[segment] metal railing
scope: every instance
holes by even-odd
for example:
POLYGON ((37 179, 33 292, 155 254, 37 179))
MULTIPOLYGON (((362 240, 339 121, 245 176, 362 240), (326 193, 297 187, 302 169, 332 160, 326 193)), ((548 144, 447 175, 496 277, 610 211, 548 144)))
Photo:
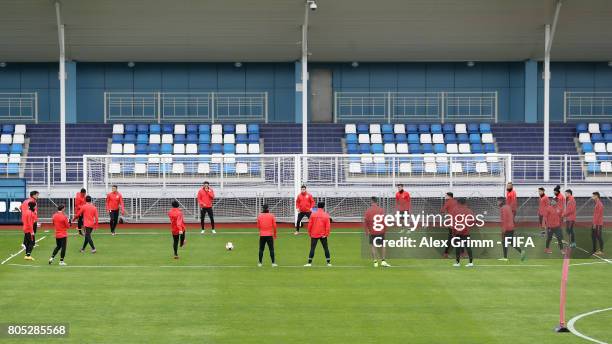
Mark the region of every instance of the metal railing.
POLYGON ((13 123, 18 122, 31 122, 38 123, 38 92, 24 93, 0 93, 0 122, 4 122, 4 121, 13 123))
POLYGON ((478 121, 498 122, 498 92, 493 92, 334 92, 334 122, 356 121, 375 122, 401 122, 416 121, 435 122, 478 121))
POLYGON ((564 94, 564 122, 584 120, 610 120, 612 117, 612 92, 566 92, 564 94))
POLYGON ((160 123, 166 121, 174 122, 178 121, 205 122, 239 121, 244 122, 268 122, 268 92, 104 92, 104 105, 105 123, 114 122, 155 122, 160 123))

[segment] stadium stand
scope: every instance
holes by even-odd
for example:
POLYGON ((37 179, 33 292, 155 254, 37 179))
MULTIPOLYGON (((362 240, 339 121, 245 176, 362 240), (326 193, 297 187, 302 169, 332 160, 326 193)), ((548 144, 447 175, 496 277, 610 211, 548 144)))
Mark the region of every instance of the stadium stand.
POLYGON ((580 152, 584 154, 584 161, 586 165, 587 172, 593 174, 605 174, 612 173, 612 123, 578 123, 576 126, 576 132, 577 136, 575 139, 580 152))
POLYGON ((1 126, 0 141, 0 175, 13 176, 20 174, 20 167, 22 158, 26 155, 27 151, 25 147, 26 145, 26 125, 22 124, 4 124, 1 126))

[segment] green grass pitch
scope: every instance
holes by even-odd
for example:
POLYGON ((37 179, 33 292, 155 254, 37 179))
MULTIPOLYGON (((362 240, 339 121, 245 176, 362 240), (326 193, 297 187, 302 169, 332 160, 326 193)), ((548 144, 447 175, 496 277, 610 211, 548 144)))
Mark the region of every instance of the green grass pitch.
MULTIPOLYGON (((272 268, 266 250, 263 268, 256 267, 258 240, 254 228, 220 230, 216 235, 188 232, 186 248, 180 250, 180 260, 172 260, 171 238, 168 230, 119 230, 119 236, 111 237, 105 229, 93 235, 99 253, 78 253, 82 238, 72 235, 68 239, 67 267, 46 264, 55 243, 53 232, 39 233, 37 239, 44 237, 34 251, 35 263, 25 262, 21 253, 0 266, 0 323, 70 323, 70 334, 68 338, 0 339, 1 343, 359 343, 578 343, 587 342, 571 334, 556 334, 551 329, 558 324, 561 259, 530 259, 522 263, 515 259, 503 263, 495 259, 475 260, 476 268, 453 268, 451 259, 391 259, 392 268, 374 268, 371 261, 361 256, 361 235, 353 230, 335 228, 329 241, 334 267, 325 267, 322 249, 318 247, 313 268, 303 268, 310 246, 305 235, 295 236, 283 229, 276 243, 278 268, 272 268), (228 240, 236 245, 233 251, 224 250, 228 240)), ((567 312, 568 317, 611 306, 612 264, 598 263, 570 266, 567 312)), ((602 312, 579 321, 575 328, 590 337, 612 342, 612 312, 602 312)), ((4 260, 19 250, 21 231, 0 231, 0 259, 4 260)), ((574 262, 598 262, 592 259, 574 262)))

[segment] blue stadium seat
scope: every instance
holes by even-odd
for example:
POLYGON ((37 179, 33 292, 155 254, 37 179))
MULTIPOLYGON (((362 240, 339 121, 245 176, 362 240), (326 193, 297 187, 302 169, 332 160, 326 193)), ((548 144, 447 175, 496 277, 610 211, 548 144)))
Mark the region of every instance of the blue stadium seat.
POLYGON ((418 133, 418 129, 417 125, 413 124, 407 124, 406 127, 406 133, 410 134, 414 133, 418 133))
POLYGON ((198 154, 206 155, 210 154, 210 145, 207 143, 200 143, 198 146, 198 154))
POLYGON ((15 163, 11 163, 7 164, 7 173, 10 174, 18 174, 19 172, 19 164, 15 163))
POLYGON ((486 143, 488 144, 484 144, 484 149, 485 153, 494 153, 496 152, 495 145, 491 143, 486 143))
POLYGON ((434 147, 434 152, 437 153, 446 153, 446 145, 444 144, 435 144, 434 147))
POLYGON ((150 124, 149 127, 149 133, 152 134, 160 134, 161 132, 161 126, 158 124, 150 124))
POLYGON ((383 153, 384 151, 384 146, 381 144, 373 144, 371 145, 372 153, 379 154, 383 153))
POLYGON ((197 143, 199 142, 198 137, 198 135, 194 133, 188 133, 186 137, 186 143, 197 143))
POLYGON ((604 138, 602 134, 600 133, 594 133, 592 134, 591 135, 591 142, 595 143, 600 142, 604 142, 604 138))
POLYGON ((604 141, 610 143, 608 142, 612 142, 612 133, 605 133, 604 136, 604 141))
POLYGON ((208 124, 201 124, 198 126, 198 130, 200 134, 205 133, 210 133, 210 125, 208 124))
POLYGON ((587 171, 590 173, 599 173, 600 171, 600 167, 599 163, 593 162, 589 163, 588 163, 587 167, 587 171))
POLYGON ((136 143, 136 135, 133 133, 128 134, 124 135, 123 139, 123 143, 136 143))
POLYGON ((438 163, 437 166, 437 173, 441 174, 445 174, 448 173, 449 169, 448 168, 448 164, 444 163, 438 163))
POLYGON ((436 134, 437 133, 442 133, 442 128, 441 124, 432 124, 430 128, 432 133, 436 134))
POLYGON ((357 135, 355 134, 347 134, 346 136, 346 140, 347 144, 356 144, 358 142, 357 135))
POLYGON ((443 132, 446 134, 454 134, 455 132, 455 125, 450 123, 445 123, 443 127, 443 132))
POLYGON ((600 125, 600 131, 605 134, 612 133, 612 123, 604 123, 600 125))
POLYGON ((607 161, 612 160, 612 156, 611 156, 607 154, 597 154, 597 161, 607 161))
POLYGON ((137 128, 136 124, 126 124, 124 127, 124 133, 127 134, 135 134, 137 129, 137 128))
POLYGON ((259 124, 249 124, 248 127, 247 132, 250 134, 259 134, 260 132, 259 124))
POLYGON ((418 127, 418 132, 421 133, 428 133, 430 132, 430 128, 429 124, 419 124, 418 127))
POLYGON ((216 153, 221 153, 223 152, 223 148, 222 144, 212 144, 211 147, 211 153, 215 154, 216 153))
POLYGON ((248 142, 251 143, 259 143, 259 134, 255 133, 253 134, 249 134, 248 137, 248 142))
POLYGON ((2 133, 7 134, 12 134, 14 131, 14 125, 12 124, 6 124, 2 125, 2 133))
POLYGON ((364 123, 359 123, 357 126, 357 133, 361 134, 362 133, 369 133, 369 125, 364 123))
POLYGON ((589 142, 582 144, 582 149, 584 153, 588 153, 593 152, 593 144, 589 142))
POLYGON ((479 131, 479 125, 476 123, 469 123, 468 126, 468 133, 478 133, 479 131))
POLYGON ((227 143, 223 144, 223 153, 226 154, 235 154, 235 144, 234 144, 227 143))
POLYGON ((457 143, 457 138, 455 134, 453 133, 447 133, 449 134, 445 134, 445 142, 448 143, 457 143))
POLYGON ((165 134, 173 134, 174 132, 174 125, 172 124, 163 124, 162 127, 162 133, 165 134))
POLYGON ((491 127, 489 123, 480 123, 480 132, 483 133, 491 133, 491 127))
POLYGON ((457 134, 457 142, 460 143, 469 143, 469 138, 467 134, 457 134))
POLYGON ((174 141, 172 141, 176 144, 184 144, 186 139, 185 135, 181 134, 176 134, 178 135, 174 135, 174 141))
POLYGON ((406 134, 396 134, 395 137, 395 141, 398 143, 405 143, 407 142, 407 138, 406 134))
POLYGON ((149 136, 148 134, 140 133, 137 135, 136 142, 138 144, 147 144, 149 140, 149 136))
POLYGON ((424 162, 422 158, 413 158, 411 162, 411 167, 412 173, 422 173, 424 170, 424 162))
POLYGON ((223 127, 223 133, 226 134, 230 134, 235 133, 235 125, 233 124, 224 124, 223 127))
POLYGON ((394 143, 395 141, 395 136, 391 133, 386 133, 384 134, 383 135, 383 143, 394 143))
POLYGON ((371 152, 371 149, 369 144, 360 144, 359 147, 359 152, 363 154, 366 154, 371 152))
POLYGON ((350 154, 358 154, 359 152, 359 148, 357 144, 353 143, 351 144, 347 144, 347 153, 350 154))
POLYGON ((112 143, 123 143, 123 135, 119 134, 113 134, 112 137, 112 143))
POLYGON ((137 144, 135 149, 135 153, 138 154, 147 154, 148 152, 148 145, 146 144, 137 144))
POLYGON ((22 154, 23 152, 23 145, 21 144, 12 144, 10 148, 10 154, 22 154))
POLYGON ((205 132, 200 132, 198 141, 200 144, 205 143, 210 143, 211 139, 210 134, 205 132))
POLYGON ((576 125, 576 129, 577 133, 587 133, 588 131, 588 127, 587 123, 579 123, 576 125))
POLYGON ((412 134, 408 134, 408 142, 409 144, 413 144, 420 143, 419 135, 415 133, 410 133, 412 134))
POLYGON ((469 135, 469 142, 472 144, 480 143, 481 141, 481 139, 480 134, 476 133, 472 133, 470 134, 469 135))
POLYGON ((161 154, 172 154, 173 152, 173 146, 174 145, 165 143, 161 145, 161 154))
POLYGON ((474 154, 481 154, 485 151, 483 151, 483 146, 479 143, 472 143, 471 146, 471 152, 474 154))
POLYGON ((383 135, 384 134, 392 134, 394 133, 394 129, 392 124, 383 124, 381 130, 383 135))
POLYGON ((145 134, 149 132, 149 125, 145 124, 138 124, 137 127, 137 131, 140 135, 140 133, 145 133, 145 134))
POLYGON ((159 144, 149 144, 148 149, 148 153, 151 154, 160 154, 161 152, 161 145, 159 144))
POLYGON ((432 144, 423 144, 422 147, 422 152, 425 153, 432 153, 434 152, 432 144))
POLYGON ((409 152, 412 154, 421 154, 422 152, 422 150, 420 144, 416 143, 412 143, 410 144, 409 145, 409 152))
POLYGON ((236 137, 236 143, 248 143, 248 135, 246 134, 237 134, 236 137))
POLYGON ((197 134, 198 132, 198 125, 194 124, 188 124, 186 127, 186 133, 189 134, 197 134))

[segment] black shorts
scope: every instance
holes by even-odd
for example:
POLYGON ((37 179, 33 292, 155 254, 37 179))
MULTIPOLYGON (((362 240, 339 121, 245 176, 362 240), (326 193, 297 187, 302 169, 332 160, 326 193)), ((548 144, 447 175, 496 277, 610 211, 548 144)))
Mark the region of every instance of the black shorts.
POLYGON ((378 245, 382 245, 382 240, 386 239, 384 234, 370 234, 369 237, 369 241, 371 245, 374 245, 374 241, 378 238, 381 238, 381 240, 379 240, 378 245))

